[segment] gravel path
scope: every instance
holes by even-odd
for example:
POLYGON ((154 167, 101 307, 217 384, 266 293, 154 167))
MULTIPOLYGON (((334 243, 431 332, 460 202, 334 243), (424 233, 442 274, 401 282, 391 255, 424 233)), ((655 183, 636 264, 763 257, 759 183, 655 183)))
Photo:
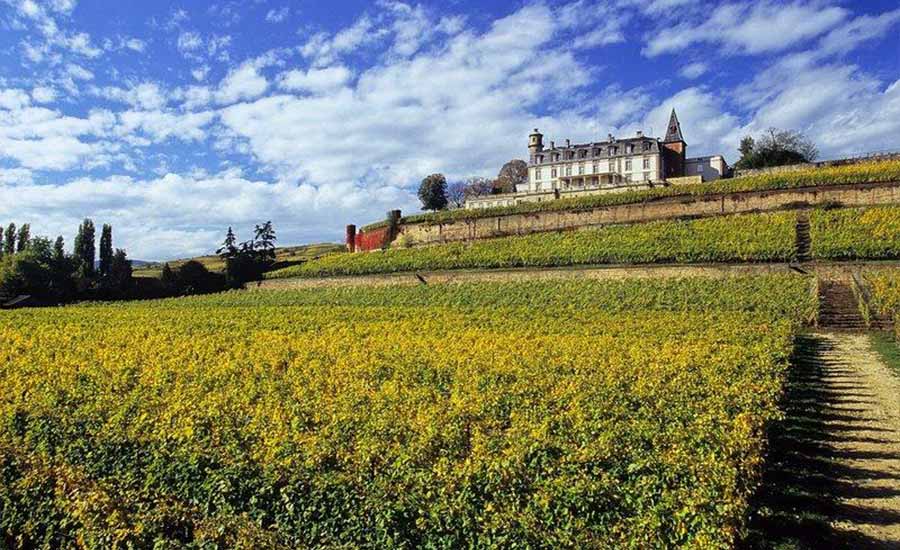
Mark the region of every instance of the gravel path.
POLYGON ((870 345, 868 336, 863 333, 824 332, 805 336, 800 340, 785 401, 787 418, 773 429, 771 450, 755 514, 751 519, 751 533, 746 546, 752 548, 885 548, 900 549, 900 380, 890 372, 870 345))

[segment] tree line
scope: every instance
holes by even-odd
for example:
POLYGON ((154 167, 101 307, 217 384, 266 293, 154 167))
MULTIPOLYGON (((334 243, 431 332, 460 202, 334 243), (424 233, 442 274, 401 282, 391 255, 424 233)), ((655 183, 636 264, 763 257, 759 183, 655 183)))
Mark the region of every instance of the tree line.
POLYGON ((492 179, 474 176, 448 184, 446 177, 442 174, 438 173, 427 176, 421 182, 418 193, 423 210, 441 210, 449 208, 462 208, 468 199, 486 195, 515 192, 516 185, 526 183, 528 179, 527 164, 524 160, 514 159, 503 165, 496 178, 492 179))
POLYGON ((129 296, 133 283, 132 265, 124 249, 113 249, 112 227, 106 224, 102 225, 99 243, 99 263, 97 259, 98 249, 94 222, 86 218, 79 226, 72 253, 66 253, 64 238, 60 235, 54 241, 42 236, 32 236, 30 224, 26 223, 18 227, 13 222, 6 226, 0 246, 0 295, 11 297, 28 294, 36 303, 49 304, 63 303, 79 299, 112 299, 129 296))
POLYGON ((229 227, 222 245, 216 250, 216 254, 224 261, 225 268, 223 273, 212 272, 200 262, 195 260, 188 261, 173 269, 167 262, 163 265, 160 280, 162 292, 168 295, 183 295, 212 293, 228 289, 240 288, 249 282, 261 279, 263 274, 272 268, 276 260, 276 233, 271 220, 255 226, 253 238, 239 243, 232 227, 229 227))

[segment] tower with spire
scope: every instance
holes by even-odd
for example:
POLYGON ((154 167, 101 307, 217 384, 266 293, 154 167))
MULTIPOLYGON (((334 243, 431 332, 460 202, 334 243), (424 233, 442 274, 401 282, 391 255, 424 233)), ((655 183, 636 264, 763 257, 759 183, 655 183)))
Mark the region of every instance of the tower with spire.
POLYGON ((675 109, 673 107, 670 117, 665 137, 662 142, 662 146, 664 170, 664 176, 668 178, 685 176, 686 152, 687 145, 684 139, 675 109))

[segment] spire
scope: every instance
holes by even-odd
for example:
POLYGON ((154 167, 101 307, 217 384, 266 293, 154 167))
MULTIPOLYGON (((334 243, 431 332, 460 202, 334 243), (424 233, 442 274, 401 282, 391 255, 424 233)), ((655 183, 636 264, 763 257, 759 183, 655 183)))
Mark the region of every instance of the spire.
POLYGON ((674 108, 673 107, 670 117, 664 142, 673 142, 684 141, 679 122, 674 108))

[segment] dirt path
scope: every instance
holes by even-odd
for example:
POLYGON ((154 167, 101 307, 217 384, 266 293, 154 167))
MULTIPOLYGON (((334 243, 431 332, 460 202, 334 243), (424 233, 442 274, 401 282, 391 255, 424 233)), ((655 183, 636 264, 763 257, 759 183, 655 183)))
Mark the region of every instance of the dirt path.
POLYGON ((892 374, 873 350, 866 333, 813 333, 800 340, 785 402, 787 417, 772 433, 772 447, 756 514, 751 523, 751 536, 747 546, 753 548, 900 548, 900 380, 892 374))
MULTIPOLYGON (((740 275, 755 275, 793 272, 788 264, 731 264, 660 265, 626 266, 613 265, 607 266, 497 269, 471 270, 424 271, 419 273, 428 283, 539 280, 577 279, 597 279, 610 280, 634 278, 658 278, 695 276, 712 277, 724 277, 740 275)), ((250 285, 248 289, 295 289, 340 286, 366 286, 411 285, 421 284, 421 280, 413 273, 386 274, 339 277, 277 279, 263 281, 257 286, 250 285)))
MULTIPOLYGON (((708 277, 720 277, 798 272, 790 265, 785 263, 747 263, 743 264, 698 264, 602 265, 537 268, 424 271, 418 273, 429 283, 492 281, 513 281, 557 279, 592 279, 611 280, 633 278, 656 278, 697 276, 708 277)), ((417 285, 422 283, 416 273, 405 273, 307 278, 272 279, 249 285, 248 290, 297 289, 327 287, 356 286, 417 285)), ((826 262, 818 261, 799 266, 803 271, 815 274, 824 279, 849 282, 852 271, 878 268, 900 268, 900 262, 893 261, 871 262, 826 262)))

